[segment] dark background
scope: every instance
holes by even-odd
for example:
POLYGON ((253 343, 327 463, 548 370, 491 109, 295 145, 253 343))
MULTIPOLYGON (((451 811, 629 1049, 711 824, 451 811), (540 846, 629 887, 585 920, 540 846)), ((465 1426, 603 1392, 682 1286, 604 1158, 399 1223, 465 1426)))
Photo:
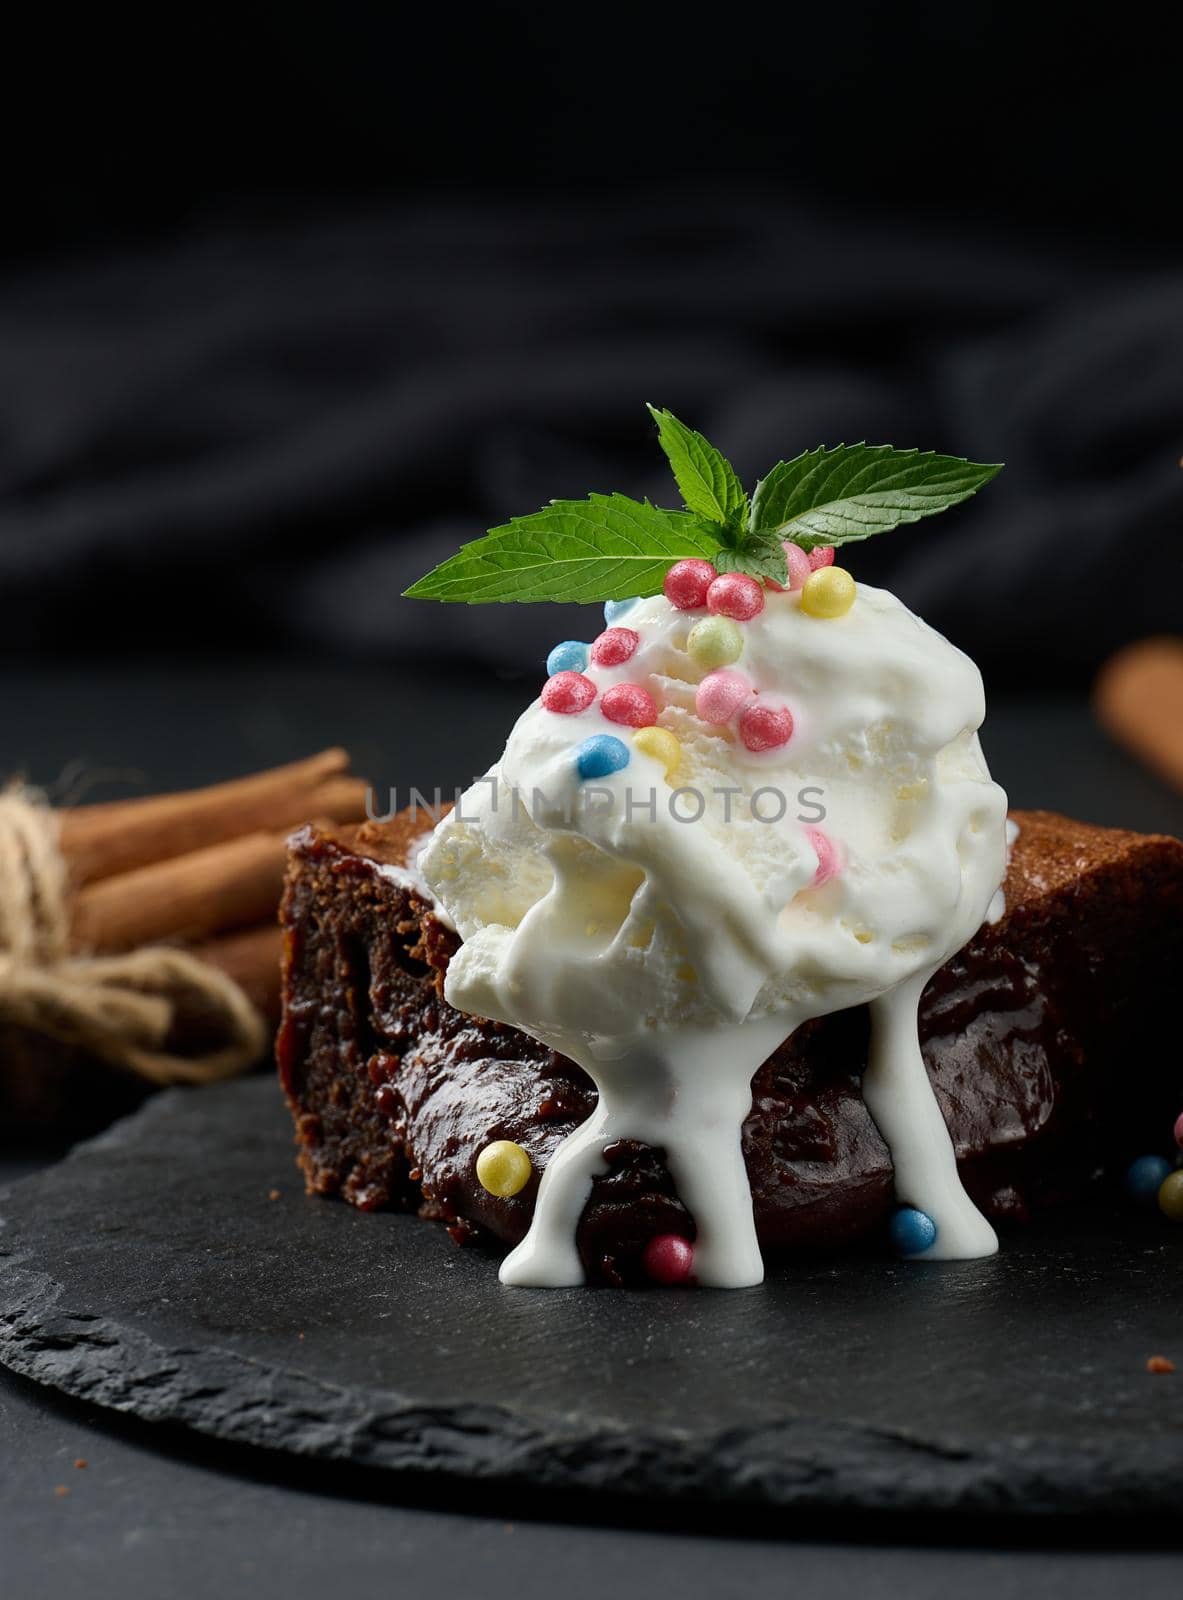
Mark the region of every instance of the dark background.
MULTIPOLYGON (((1150 631, 1182 631, 1183 387, 1180 26, 1161 5, 852 4, 836 7, 403 6, 290 3, 21 11, 0 34, 0 774, 22 769, 60 795, 197 784, 343 742, 378 785, 461 783, 494 757, 554 638, 595 632, 598 619, 540 607, 445 608, 398 598, 408 581, 505 516, 593 488, 673 498, 642 401, 669 405, 727 449, 747 480, 806 446, 863 438, 1007 461, 1007 472, 973 505, 851 552, 855 575, 889 584, 981 661, 993 694, 986 749, 1016 805, 1048 805, 1101 822, 1180 831, 1180 800, 1104 739, 1083 700, 1097 665, 1116 645, 1150 631)), ((442 1507, 352 1499, 333 1473, 314 1478, 57 1399, 0 1373, 0 1580, 28 1595, 322 1593, 327 1583, 426 1584, 442 1593, 677 1592, 993 1596, 1177 1591, 1177 1551, 1070 1550, 1089 1530, 1029 1526, 1021 1536, 986 1524, 780 1527, 760 1541, 657 1529, 579 1526, 524 1492, 509 1511, 453 1497, 442 1507)), ((1177 1528, 1103 1530, 1116 1546, 1178 1541, 1177 1528)), ((3 1182, 46 1158, 0 1161, 3 1182)))
POLYGON ((1128 637, 1178 627, 1183 434, 1183 280, 1178 23, 1141 6, 873 5, 761 8, 742 1, 713 11, 507 4, 482 8, 283 4, 79 16, 51 7, 10 34, 4 67, 5 261, 0 284, 0 649, 23 660, 273 653, 413 668, 427 657, 533 675, 549 642, 582 627, 546 608, 448 608, 398 599, 405 584, 489 525, 557 496, 612 489, 674 499, 642 402, 666 403, 717 440, 748 479, 806 446, 865 438, 1008 462, 981 502, 852 553, 856 575, 888 583, 981 661, 991 688, 1086 687, 1099 660, 1128 637))

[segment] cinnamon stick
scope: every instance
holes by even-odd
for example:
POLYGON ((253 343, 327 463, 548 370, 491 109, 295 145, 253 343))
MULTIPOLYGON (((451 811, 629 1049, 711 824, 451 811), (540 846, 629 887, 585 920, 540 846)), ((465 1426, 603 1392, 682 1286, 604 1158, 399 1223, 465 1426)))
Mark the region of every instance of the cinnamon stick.
POLYGON ((272 921, 261 926, 222 936, 196 946, 193 953, 209 962, 237 982, 257 1008, 274 1024, 280 1015, 282 930, 272 921))
POLYGON ((100 953, 110 953, 157 941, 175 942, 206 938, 224 931, 261 922, 275 916, 284 871, 285 834, 256 833, 110 877, 80 890, 72 906, 72 941, 77 949, 100 953))
POLYGON ((75 885, 81 886, 262 830, 290 829, 317 814, 338 822, 361 821, 365 806, 365 784, 346 775, 350 759, 343 749, 330 749, 305 760, 198 790, 76 808, 61 813, 59 839, 75 885))
POLYGON ((338 776, 327 780, 308 794, 298 806, 294 799, 291 805, 279 808, 278 813, 264 820, 272 828, 290 830, 310 821, 323 820, 330 823, 343 824, 358 823, 365 820, 367 796, 370 787, 364 779, 347 776, 338 776))
POLYGON ((1099 719, 1110 734, 1169 782, 1183 791, 1183 638, 1158 637, 1131 644, 1109 660, 1102 669, 1095 691, 1095 704, 1099 719))

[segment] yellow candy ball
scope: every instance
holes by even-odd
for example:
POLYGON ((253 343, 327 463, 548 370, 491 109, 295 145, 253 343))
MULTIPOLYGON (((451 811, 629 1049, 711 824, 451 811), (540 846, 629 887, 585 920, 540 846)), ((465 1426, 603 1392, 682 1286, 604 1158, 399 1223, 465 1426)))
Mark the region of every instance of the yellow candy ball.
POLYGON ((640 729, 634 734, 633 741, 636 748, 643 753, 651 756, 662 764, 668 779, 678 766, 681 756, 681 746, 677 737, 666 729, 655 725, 640 729))
POLYGON ((1183 1168, 1169 1174, 1163 1181, 1157 1193, 1157 1201, 1160 1209, 1166 1217, 1173 1221, 1183 1222, 1183 1168))
POLYGON ((515 1195, 523 1189, 530 1179, 533 1169, 529 1154, 514 1141, 498 1140, 484 1147, 477 1156, 476 1173, 479 1182, 490 1194, 505 1198, 515 1195))
POLYGON ((710 616, 699 621, 692 627, 687 640, 687 650, 692 660, 701 667, 711 669, 732 664, 739 659, 743 649, 743 636, 735 621, 723 616, 710 616))
POLYGON ((801 592, 801 608, 809 614, 821 618, 835 618, 845 615, 853 604, 856 594, 856 584, 849 572, 837 566, 832 566, 818 569, 807 579, 801 592))

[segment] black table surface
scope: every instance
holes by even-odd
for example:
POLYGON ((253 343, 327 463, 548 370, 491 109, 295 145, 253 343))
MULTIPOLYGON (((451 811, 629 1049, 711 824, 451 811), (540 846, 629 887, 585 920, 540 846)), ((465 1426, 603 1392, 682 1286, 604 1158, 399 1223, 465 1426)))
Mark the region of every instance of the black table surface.
MULTIPOLYGON (((1139 1523, 1085 1529, 1078 1524, 789 1521, 778 1539, 759 1535, 734 1518, 672 1515, 600 1522, 587 1504, 488 1499, 450 1486, 416 1494, 142 1425, 58 1397, 0 1370, 0 1594, 32 1600, 75 1596, 313 1596, 342 1583, 466 1596, 649 1594, 657 1586, 685 1594, 740 1595, 764 1584, 802 1595, 1015 1596, 1036 1593, 1085 1600, 1136 1583, 1145 1597, 1178 1593, 1183 1526, 1139 1523)), ((534 688, 481 675, 414 680, 376 670, 246 660, 196 664, 8 665, 0 685, 0 772, 19 772, 64 798, 98 798, 205 782, 343 743, 381 794, 462 784, 496 756, 509 723, 534 688)), ((1085 702, 1034 695, 993 704, 983 743, 1015 806, 1045 806, 1100 823, 1183 834, 1183 803, 1098 733, 1085 702)), ((54 1153, 5 1150, 0 1157, 0 1185, 55 1158, 54 1153)))

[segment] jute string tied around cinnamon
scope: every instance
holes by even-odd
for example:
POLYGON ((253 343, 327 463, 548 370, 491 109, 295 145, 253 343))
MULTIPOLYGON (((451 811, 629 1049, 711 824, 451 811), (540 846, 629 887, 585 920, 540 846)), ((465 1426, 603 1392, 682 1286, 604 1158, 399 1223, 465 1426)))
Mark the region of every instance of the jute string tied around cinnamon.
POLYGON ((79 1048, 107 1062, 158 1084, 204 1083, 235 1076, 258 1060, 266 1048, 269 1027, 235 981, 184 950, 159 945, 103 957, 70 954, 67 867, 59 848, 55 815, 40 795, 14 785, 0 792, 0 1022, 17 1024, 79 1048), (181 1001, 197 1005, 226 1041, 205 1054, 182 1055, 166 1048, 181 1001))

